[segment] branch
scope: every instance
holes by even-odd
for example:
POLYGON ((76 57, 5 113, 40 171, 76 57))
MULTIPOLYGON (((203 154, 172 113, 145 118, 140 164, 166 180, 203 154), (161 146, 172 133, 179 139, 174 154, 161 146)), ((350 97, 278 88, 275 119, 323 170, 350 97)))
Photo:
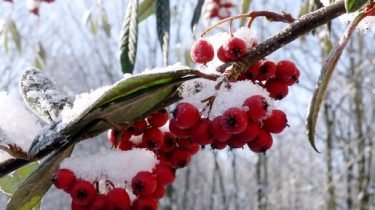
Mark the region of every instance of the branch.
POLYGON ((301 17, 295 21, 278 33, 272 36, 263 42, 258 45, 243 58, 239 61, 231 63, 224 64, 218 68, 218 72, 221 69, 226 69, 226 71, 232 71, 228 74, 233 78, 233 74, 236 78, 236 76, 259 60, 263 58, 277 50, 296 39, 300 36, 338 17, 346 12, 344 2, 345 1, 341 0, 328 6, 307 14, 301 17))

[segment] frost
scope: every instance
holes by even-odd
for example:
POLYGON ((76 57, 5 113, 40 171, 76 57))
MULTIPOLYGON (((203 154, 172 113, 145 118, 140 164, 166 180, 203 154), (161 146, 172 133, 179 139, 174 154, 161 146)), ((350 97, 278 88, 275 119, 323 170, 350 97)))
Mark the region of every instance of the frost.
MULTIPOLYGON (((207 102, 202 102, 212 96, 215 96, 214 102, 212 108, 210 112, 209 119, 213 119, 217 116, 221 115, 229 108, 234 107, 245 108, 247 107, 242 107, 243 102, 248 98, 254 95, 261 95, 266 98, 267 101, 270 106, 268 110, 268 115, 272 112, 274 105, 274 100, 269 97, 269 93, 263 88, 247 80, 243 81, 239 81, 230 84, 230 88, 225 87, 225 83, 222 84, 220 90, 216 92, 215 87, 217 82, 201 79, 198 79, 186 82, 181 86, 180 94, 184 99, 181 101, 190 103, 195 105, 198 109, 202 111, 206 109, 207 102)), ((209 113, 205 113, 206 115, 209 113)))
POLYGON ((3 110, 0 113, 0 127, 1 131, 0 137, 1 143, 10 144, 15 144, 25 151, 28 150, 34 138, 38 133, 41 130, 42 126, 38 120, 32 113, 27 110, 22 101, 16 98, 11 96, 4 92, 0 92, 0 110, 3 110))
POLYGON ((329 6, 327 5, 331 4, 331 0, 320 0, 320 2, 325 6, 329 6))
MULTIPOLYGON (((360 22, 356 29, 357 30, 363 32, 369 32, 367 31, 375 32, 375 16, 367 16, 360 22)), ((353 12, 355 13, 348 13, 343 15, 339 17, 339 20, 343 22, 344 23, 348 23, 352 21, 358 14, 358 12, 353 12)))
POLYGON ((66 168, 72 170, 75 174, 77 178, 83 179, 91 182, 103 180, 109 180, 119 187, 128 187, 133 177, 140 171, 151 171, 158 162, 156 157, 153 152, 145 149, 134 149, 125 152, 117 151, 113 151, 102 154, 98 154, 90 156, 80 157, 74 157, 66 159, 61 163, 60 168, 66 168))

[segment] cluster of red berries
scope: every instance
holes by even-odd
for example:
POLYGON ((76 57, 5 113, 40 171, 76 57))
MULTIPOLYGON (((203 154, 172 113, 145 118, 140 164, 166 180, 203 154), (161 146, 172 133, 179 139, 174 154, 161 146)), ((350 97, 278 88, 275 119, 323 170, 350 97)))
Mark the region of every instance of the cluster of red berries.
POLYGON ((174 169, 186 167, 190 163, 192 155, 193 155, 199 151, 199 146, 186 139, 179 138, 171 132, 163 132, 160 128, 168 122, 169 118, 167 110, 163 109, 154 113, 145 119, 141 119, 137 121, 131 126, 125 130, 121 131, 117 131, 116 129, 111 129, 109 132, 109 140, 113 145, 117 145, 117 148, 124 151, 133 149, 134 148, 145 148, 151 151, 153 151, 159 160, 169 163, 174 169), (136 142, 136 137, 141 138, 141 142, 136 142), (117 138, 119 142, 115 142, 117 138))
POLYGON ((231 1, 225 0, 210 0, 212 1, 207 1, 204 13, 204 16, 208 19, 216 18, 223 19, 228 17, 231 15, 230 10, 230 9, 234 7, 234 5, 231 1))
POLYGON ((169 127, 171 132, 180 138, 184 138, 188 139, 192 142, 201 145, 210 145, 214 149, 224 149, 227 145, 231 148, 242 148, 246 143, 252 151, 257 153, 267 151, 272 145, 272 137, 270 133, 280 133, 287 125, 287 121, 286 114, 280 110, 274 109, 269 117, 267 114, 269 106, 265 98, 260 95, 255 95, 246 99, 243 104, 243 108, 233 107, 226 110, 222 115, 215 117, 212 121, 206 118, 202 118, 198 110, 194 105, 187 103, 182 103, 178 104, 174 112, 174 117, 170 122, 169 127))
MULTIPOLYGON (((276 100, 281 100, 288 94, 289 90, 288 86, 291 86, 298 82, 300 71, 292 61, 287 60, 283 60, 276 63, 270 60, 264 59, 257 62, 241 74, 237 79, 240 80, 249 80, 256 84, 260 85, 268 91, 270 96, 271 97, 276 100)), ((247 54, 247 46, 245 41, 237 37, 231 37, 216 51, 217 58, 223 62, 237 61, 247 54)), ((208 40, 201 39, 194 44, 191 51, 191 56, 194 62, 204 64, 213 60, 215 55, 213 46, 208 40)), ((252 42, 252 47, 256 46, 256 42, 252 42)))
POLYGON ((54 175, 52 180, 56 188, 63 190, 71 195, 72 201, 71 206, 72 210, 150 210, 157 210, 158 199, 162 198, 165 193, 166 186, 174 182, 175 178, 175 170, 167 163, 161 162, 155 166, 152 172, 144 171, 138 173, 133 178, 129 186, 136 197, 132 202, 126 189, 113 186, 113 183, 110 190, 108 188, 106 193, 100 193, 99 185, 82 179, 77 179, 74 173, 68 169, 59 169, 54 175))

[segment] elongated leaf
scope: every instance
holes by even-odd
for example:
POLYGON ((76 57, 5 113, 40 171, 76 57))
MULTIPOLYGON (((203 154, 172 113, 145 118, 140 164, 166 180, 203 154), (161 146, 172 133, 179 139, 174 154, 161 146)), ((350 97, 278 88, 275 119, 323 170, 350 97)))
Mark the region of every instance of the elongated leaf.
POLYGON ((120 57, 121 69, 123 73, 132 73, 135 65, 137 48, 138 27, 137 14, 138 0, 129 0, 126 14, 124 18, 123 23, 121 34, 120 45, 120 57))
POLYGON ((315 131, 319 113, 320 108, 323 100, 327 91, 330 80, 339 59, 343 51, 353 32, 359 23, 365 16, 363 13, 360 13, 350 24, 345 32, 341 38, 338 45, 331 51, 326 60, 323 66, 315 89, 309 105, 308 112, 306 128, 309 141, 315 151, 319 152, 315 144, 315 131))
POLYGON ((195 78, 202 74, 198 71, 192 70, 181 70, 160 73, 148 74, 143 74, 124 79, 113 85, 109 90, 105 92, 94 102, 84 110, 74 119, 63 127, 57 123, 52 125, 49 131, 40 134, 34 141, 29 151, 30 156, 34 156, 40 154, 45 148, 57 148, 69 141, 75 141, 99 134, 111 127, 113 123, 124 124, 131 123, 158 104, 162 102, 173 93, 176 89, 183 81, 195 78))
POLYGON ((155 13, 155 0, 144 0, 139 4, 138 9, 138 23, 142 22, 144 20, 152 14, 155 13))
POLYGON ((205 0, 198 0, 198 2, 194 10, 194 13, 191 21, 190 28, 191 26, 191 30, 194 34, 195 28, 200 18, 202 12, 202 8, 204 4, 205 0))
POLYGON ((71 146, 67 148, 63 148, 50 156, 46 161, 33 172, 30 175, 17 189, 17 190, 13 195, 8 203, 6 210, 28 210, 32 208, 39 203, 44 195, 48 190, 52 184, 51 178, 53 174, 58 168, 60 163, 64 158, 69 157, 74 148, 75 147, 71 146))
POLYGON ((369 0, 345 0, 345 6, 346 10, 348 13, 357 11, 358 10, 365 5, 368 1, 369 0))
POLYGON ((20 53, 21 51, 21 39, 15 23, 13 22, 15 21, 9 20, 7 24, 8 24, 8 29, 12 36, 12 38, 15 44, 16 48, 20 53))
MULTIPOLYGON (((241 14, 247 13, 248 12, 250 8, 251 0, 242 0, 241 3, 241 14)), ((246 22, 246 20, 242 18, 240 24, 241 26, 245 26, 246 22)))
POLYGON ((168 65, 169 42, 170 26, 170 11, 169 0, 156 0, 156 14, 157 28, 158 38, 161 46, 163 57, 163 62, 165 66, 168 65))
POLYGON ((20 168, 11 174, 7 176, 0 179, 0 190, 4 193, 9 194, 7 195, 12 195, 16 190, 22 182, 24 182, 27 177, 39 166, 39 163, 38 162, 34 162, 32 163, 27 165, 21 168, 20 168))
POLYGON ((105 12, 104 8, 102 8, 100 13, 101 25, 101 26, 105 33, 106 33, 107 37, 111 37, 111 26, 108 21, 107 13, 105 12))

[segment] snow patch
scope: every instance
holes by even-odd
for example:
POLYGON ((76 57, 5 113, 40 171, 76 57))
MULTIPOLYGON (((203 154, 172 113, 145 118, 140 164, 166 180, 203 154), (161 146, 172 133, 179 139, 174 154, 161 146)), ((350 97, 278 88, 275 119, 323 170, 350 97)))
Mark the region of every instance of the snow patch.
POLYGON ((28 150, 33 140, 41 129, 42 127, 37 117, 27 110, 22 101, 14 97, 9 95, 5 92, 0 92, 0 110, 2 110, 0 113, 0 128, 2 132, 0 139, 3 143, 15 144, 22 148, 25 152, 28 150))
POLYGON ((154 166, 159 162, 153 152, 145 149, 133 149, 125 152, 117 151, 111 151, 104 154, 96 154, 91 156, 67 158, 61 163, 60 168, 67 168, 74 172, 77 178, 83 179, 91 182, 103 180, 109 180, 114 183, 118 187, 125 187, 129 189, 132 179, 138 172, 145 171, 151 172, 154 166))

